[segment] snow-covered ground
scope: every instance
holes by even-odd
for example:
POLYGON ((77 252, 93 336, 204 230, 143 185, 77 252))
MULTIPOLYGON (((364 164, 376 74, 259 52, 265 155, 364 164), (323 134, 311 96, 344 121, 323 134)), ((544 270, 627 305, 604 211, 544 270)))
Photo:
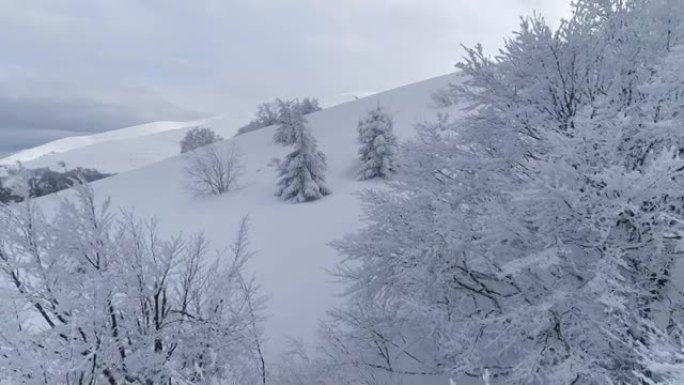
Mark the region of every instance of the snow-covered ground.
MULTIPOLYGON (((306 116, 321 148, 328 158, 327 179, 333 194, 318 201, 301 204, 285 203, 276 196, 276 174, 272 164, 272 158, 281 158, 290 150, 272 142, 273 126, 219 142, 220 146, 238 145, 244 154, 246 170, 239 189, 217 197, 196 197, 188 190, 184 178, 184 156, 177 155, 182 124, 163 123, 158 126, 161 133, 103 142, 63 152, 61 156, 68 166, 89 166, 122 173, 93 183, 98 198, 111 197, 113 206, 134 208, 139 215, 158 217, 162 234, 205 232, 215 248, 222 248, 232 241, 241 217, 248 214, 251 219, 251 240, 255 255, 251 267, 268 299, 266 330, 268 356, 285 349, 287 337, 299 339, 310 345, 314 340, 319 321, 338 300, 339 288, 327 271, 335 266, 339 259, 337 252, 327 244, 358 228, 362 222, 360 205, 355 193, 363 189, 378 186, 377 182, 357 181, 357 121, 369 110, 380 104, 394 116, 395 131, 400 140, 412 137, 414 123, 434 119, 438 111, 430 97, 432 92, 458 79, 456 75, 450 74, 385 92, 320 111, 306 116)), ((231 128, 218 124, 208 124, 227 138, 231 128)), ((39 200, 46 206, 54 206, 57 196, 48 196, 39 200)), ((51 155, 45 155, 35 161, 47 161, 51 155)))

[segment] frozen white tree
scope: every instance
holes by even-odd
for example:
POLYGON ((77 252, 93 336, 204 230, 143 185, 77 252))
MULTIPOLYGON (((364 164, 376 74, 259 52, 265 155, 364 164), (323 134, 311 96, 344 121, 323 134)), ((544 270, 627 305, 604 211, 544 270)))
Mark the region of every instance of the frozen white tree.
POLYGON ((326 161, 325 155, 317 149, 317 143, 310 130, 307 126, 302 124, 294 127, 291 134, 293 138, 294 150, 285 157, 278 167, 279 178, 278 183, 278 190, 276 195, 287 201, 298 202, 305 202, 319 199, 331 193, 325 181, 326 161))
POLYGON ((239 178, 244 174, 243 155, 239 147, 234 143, 229 146, 208 145, 193 151, 186 155, 184 167, 187 185, 189 189, 201 195, 207 194, 220 195, 236 188, 239 178))
POLYGON ((321 110, 318 100, 319 99, 306 97, 300 101, 298 100, 295 101, 295 104, 302 114, 305 115, 321 110))
POLYGON ((180 143, 182 153, 188 152, 224 139, 209 128, 203 127, 196 127, 188 130, 180 143))
POLYGON ((290 145, 295 144, 298 139, 299 132, 306 126, 307 122, 295 101, 284 101, 279 99, 277 100, 278 108, 278 125, 274 134, 274 142, 285 145, 290 145))
POLYGON ((453 85, 445 88, 441 88, 433 92, 431 96, 432 101, 435 108, 448 108, 453 106, 457 104, 458 100, 453 85))
POLYGON ((393 124, 392 119, 379 105, 377 108, 369 111, 366 117, 359 121, 357 129, 359 142, 363 145, 359 150, 359 154, 362 165, 359 175, 360 179, 383 178, 389 178, 396 170, 396 164, 397 140, 393 132, 393 124))
POLYGON ((662 376, 654 371, 653 359, 661 346, 677 363, 678 334, 669 326, 681 323, 684 305, 680 281, 671 275, 682 255, 678 245, 684 233, 683 181, 681 96, 684 92, 680 48, 684 42, 684 9, 674 0, 580 0, 573 5, 574 16, 554 32, 539 18, 525 19, 521 29, 494 60, 487 57, 479 46, 470 50, 460 67, 465 77, 458 99, 471 104, 471 115, 456 122, 443 119, 433 125, 422 125, 417 139, 407 147, 398 181, 390 192, 364 192, 369 226, 335 245, 347 257, 338 274, 348 282, 347 304, 331 316, 330 341, 323 348, 333 362, 361 367, 375 380, 383 373, 412 375, 418 373, 480 378, 495 384, 629 384, 660 383, 680 373, 665 364, 662 376))
MULTIPOLYGON (((278 124, 279 120, 279 106, 284 101, 277 99, 274 101, 260 104, 257 108, 256 114, 253 120, 238 130, 238 135, 273 125, 278 124)), ((321 108, 317 99, 307 97, 301 100, 295 99, 283 103, 288 103, 291 108, 296 108, 304 115, 321 110, 321 108)))
POLYGON ((257 106, 257 111, 254 118, 249 123, 244 126, 239 128, 236 135, 240 135, 266 127, 277 124, 278 118, 277 102, 266 102, 268 103, 263 103, 257 106))
POLYGON ((115 215, 109 208, 108 201, 98 206, 90 188, 81 185, 74 200, 64 200, 53 219, 47 218, 32 200, 0 208, 0 323, 0 383, 14 385, 54 384, 59 385, 83 384, 215 385, 229 383, 259 383, 265 369, 261 362, 261 310, 263 305, 252 279, 244 276, 243 268, 250 255, 247 249, 247 223, 243 220, 239 236, 231 253, 211 255, 208 243, 201 235, 189 238, 174 237, 164 241, 158 237, 155 221, 142 221, 131 214, 115 215))

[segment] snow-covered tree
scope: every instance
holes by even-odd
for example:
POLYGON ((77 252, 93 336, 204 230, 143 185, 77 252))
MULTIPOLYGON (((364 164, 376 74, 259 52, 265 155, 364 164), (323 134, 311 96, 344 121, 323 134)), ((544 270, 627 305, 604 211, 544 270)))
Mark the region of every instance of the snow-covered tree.
POLYGON ((204 127, 196 127, 188 130, 180 143, 182 153, 188 152, 224 139, 221 136, 215 133, 212 129, 204 127))
POLYGON ((200 195, 209 194, 220 195, 236 188, 239 178, 244 174, 243 153, 235 143, 228 147, 224 146, 212 145, 205 146, 194 151, 188 154, 185 159, 185 167, 186 183, 189 189, 200 195))
POLYGON ((312 98, 306 97, 300 101, 298 100, 295 101, 295 104, 302 114, 305 115, 321 110, 318 100, 316 98, 312 98))
POLYGON ((396 170, 396 162, 395 158, 397 150, 397 140, 393 132, 393 122, 391 117, 379 106, 377 108, 369 111, 366 117, 359 121, 357 129, 359 141, 362 145, 359 150, 359 154, 362 165, 359 175, 361 179, 382 178, 389 178, 396 170))
POLYGON ((295 108, 299 110, 303 116, 313 112, 321 110, 321 108, 317 99, 307 97, 301 100, 297 99, 283 102, 280 98, 272 102, 263 103, 258 106, 256 114, 253 120, 238 130, 238 135, 273 125, 278 124, 280 112, 279 112, 281 103, 285 103, 289 104, 291 108, 295 108))
MULTIPOLYGON (((331 319, 335 327, 325 352, 336 361, 361 366, 372 373, 412 374, 419 373, 486 378, 492 384, 640 384, 659 381, 653 370, 653 341, 675 352, 677 337, 665 326, 681 323, 684 301, 680 283, 672 274, 681 254, 678 244, 684 230, 681 184, 684 179, 681 136, 682 79, 680 52, 684 14, 681 6, 670 0, 641 1, 583 0, 573 4, 574 16, 553 32, 541 18, 525 19, 520 30, 494 60, 486 56, 480 46, 470 50, 460 67, 464 75, 458 99, 471 105, 471 113, 457 121, 444 120, 421 127, 418 138, 406 146, 401 172, 391 190, 363 193, 369 226, 335 245, 347 257, 338 274, 349 284, 347 302, 331 319), (643 325, 654 325, 658 334, 643 325), (641 354, 640 346, 652 353, 641 354)), ((665 368, 667 375, 677 375, 671 366, 665 368)))
POLYGON ((301 111, 297 106, 294 101, 289 101, 277 100, 278 108, 278 125, 274 134, 274 142, 285 145, 291 145, 297 142, 299 133, 303 130, 307 123, 301 111))
POLYGON ((202 235, 187 238, 175 237, 165 240, 159 238, 155 221, 143 221, 129 213, 118 216, 110 210, 108 202, 98 205, 89 187, 80 186, 76 198, 63 201, 54 218, 47 218, 32 200, 0 208, 0 324, 0 383, 16 385, 59 384, 179 384, 208 385, 261 382, 263 367, 259 362, 261 339, 260 318, 262 303, 252 279, 244 275, 243 268, 250 256, 246 241, 247 223, 243 220, 239 236, 231 252, 211 256, 208 243, 202 235))
POLYGON ((260 104, 257 108, 257 111, 254 118, 246 125, 238 129, 237 135, 239 135, 273 125, 278 124, 278 115, 277 102, 269 102, 260 104))
POLYGON ((292 127, 292 138, 295 149, 285 157, 278 167, 279 178, 278 183, 278 190, 276 195, 287 201, 298 202, 303 202, 316 200, 331 193, 325 181, 325 172, 327 167, 325 155, 317 149, 317 143, 309 128, 303 124, 292 127))

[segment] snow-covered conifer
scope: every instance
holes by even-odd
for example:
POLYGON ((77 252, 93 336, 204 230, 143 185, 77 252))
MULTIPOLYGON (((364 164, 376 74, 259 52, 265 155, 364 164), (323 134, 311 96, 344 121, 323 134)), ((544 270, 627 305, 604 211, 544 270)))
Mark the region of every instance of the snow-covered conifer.
POLYGON ((357 129, 362 146, 359 150, 359 155, 363 165, 359 173, 360 179, 383 178, 389 178, 396 170, 396 162, 395 158, 397 150, 397 140, 393 132, 393 122, 391 117, 379 106, 377 108, 369 111, 366 117, 359 121, 357 129))
POLYGON ((299 202, 316 200, 331 193, 325 181, 325 172, 327 167, 325 154, 318 150, 316 141, 308 127, 302 124, 294 127, 292 135, 295 148, 280 164, 278 168, 279 176, 277 195, 286 201, 299 202))

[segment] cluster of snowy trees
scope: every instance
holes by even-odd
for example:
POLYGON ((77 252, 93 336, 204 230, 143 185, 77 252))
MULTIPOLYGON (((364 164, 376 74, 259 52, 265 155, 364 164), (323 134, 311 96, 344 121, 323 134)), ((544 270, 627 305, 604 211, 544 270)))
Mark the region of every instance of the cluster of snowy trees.
POLYGON ((204 127, 196 127, 187 131, 180 143, 181 153, 186 153, 222 140, 224 139, 210 128, 204 127))
POLYGON ((289 100, 276 99, 275 101, 261 104, 257 107, 257 111, 253 120, 243 127, 239 129, 237 134, 239 135, 266 127, 278 124, 281 118, 284 107, 298 110, 299 114, 306 115, 321 110, 318 99, 306 97, 301 100, 297 99, 289 100))
MULTIPOLYGON (((51 220, 30 201, 0 209, 0 374, 0 384, 169 384, 276 383, 280 385, 397 384, 417 376, 493 385, 675 385, 684 382, 684 292, 681 279, 684 230, 684 10, 680 0, 576 0, 571 18, 554 31, 539 17, 528 18, 495 58, 485 55, 480 45, 468 50, 460 68, 464 79, 440 97, 444 108, 455 108, 454 100, 467 104, 467 116, 454 121, 447 115, 418 126, 418 137, 398 150, 390 117, 378 107, 359 123, 361 178, 394 178, 387 189, 362 193, 368 225, 333 245, 346 258, 335 273, 346 285, 344 304, 331 311, 321 329, 320 355, 310 356, 300 347, 267 373, 263 358, 260 325, 261 303, 254 284, 241 271, 248 256, 245 224, 230 254, 218 256, 229 263, 211 264, 204 238, 160 240, 153 224, 125 215, 118 217, 96 202, 88 188, 79 188, 77 201, 66 201, 51 220)), ((294 148, 279 166, 278 196, 296 202, 315 200, 331 192, 325 182, 326 157, 318 148, 302 112, 283 103, 274 140, 294 148)))
MULTIPOLYGON (((279 113, 279 122, 274 135, 274 142, 295 147, 278 166, 279 175, 277 196, 285 200, 295 202, 305 202, 319 199, 331 192, 325 181, 325 172, 327 167, 325 154, 318 150, 316 141, 303 114, 297 109, 286 103, 281 103, 279 113)), ((357 128, 360 145, 359 154, 362 165, 359 174, 360 179, 383 178, 389 178, 396 170, 397 140, 393 133, 393 123, 391 117, 379 106, 375 109, 370 111, 364 119, 360 120, 357 128)))
MULTIPOLYGON (((278 169, 279 178, 277 195, 287 201, 302 202, 316 200, 331 193, 325 181, 325 172, 327 167, 325 154, 318 150, 316 141, 312 134, 302 113, 286 103, 282 103, 279 112, 280 120, 274 135, 274 142, 286 145, 290 145, 294 147, 293 151, 279 164, 278 169)), ((392 118, 379 106, 368 112, 367 116, 358 123, 358 139, 361 145, 359 155, 362 165, 359 174, 359 179, 388 178, 396 171, 397 140, 393 133, 393 125, 392 118)))
POLYGON ((214 254, 204 236, 160 238, 154 221, 140 220, 131 213, 118 215, 110 210, 107 202, 99 205, 88 186, 79 186, 72 199, 64 200, 58 210, 50 215, 43 213, 32 200, 0 207, 0 349, 0 385, 88 384, 203 385, 264 383, 266 376, 262 347, 262 300, 252 279, 244 274, 244 267, 250 257, 247 220, 243 218, 236 241, 228 252, 214 254))
POLYGON ((444 114, 437 122, 420 124, 418 137, 402 149, 401 170, 390 190, 364 192, 367 227, 334 244, 345 258, 337 273, 347 286, 345 304, 331 312, 321 332, 320 356, 292 355, 280 374, 281 384, 395 384, 414 376, 433 376, 475 383, 516 385, 679 384, 684 381, 684 344, 681 325, 684 315, 684 295, 681 277, 684 228, 684 70, 684 8, 679 0, 579 0, 573 3, 573 16, 554 31, 539 17, 526 18, 498 56, 490 58, 476 45, 459 65, 464 80, 456 88, 459 102, 468 104, 468 116, 454 121, 444 114))
POLYGON ((112 174, 104 173, 94 169, 78 167, 71 169, 67 169, 65 164, 62 171, 58 171, 47 168, 37 168, 33 169, 27 168, 19 164, 18 166, 2 167, 0 175, 0 203, 19 202, 23 200, 26 194, 34 198, 50 194, 70 188, 81 182, 90 182, 111 176, 112 174))
MULTIPOLYGON (((316 99, 305 98, 301 101, 297 100, 287 101, 278 99, 274 102, 261 105, 256 120, 249 124, 259 128, 275 124, 276 128, 273 139, 277 143, 294 148, 278 165, 278 189, 276 195, 287 201, 298 203, 317 200, 331 193, 325 179, 327 166, 325 154, 320 151, 304 115, 320 109, 316 99)), ((199 194, 208 194, 219 195, 234 189, 244 170, 241 151, 235 146, 228 148, 212 144, 223 139, 210 129, 197 127, 188 131, 181 142, 181 153, 190 152, 185 159, 185 174, 189 189, 199 194)), ((359 179, 388 178, 396 171, 397 140, 393 133, 393 119, 379 106, 359 122, 357 129, 360 144, 359 155, 362 165, 359 174, 359 179)))

